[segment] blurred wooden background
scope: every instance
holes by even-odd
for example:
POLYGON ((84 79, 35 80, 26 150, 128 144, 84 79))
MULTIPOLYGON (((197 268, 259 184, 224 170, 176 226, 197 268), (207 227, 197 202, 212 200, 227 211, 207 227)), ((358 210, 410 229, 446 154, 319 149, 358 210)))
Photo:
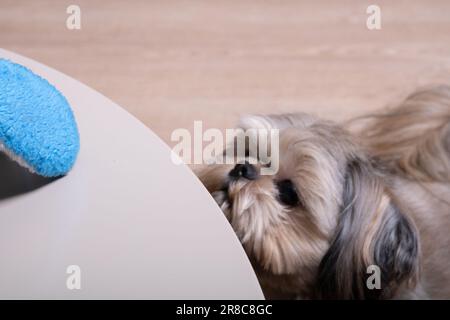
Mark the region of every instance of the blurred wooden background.
POLYGON ((364 1, 232 0, 140 1, 62 0, 38 0, 34 1, 0 0, 0 47, 25 55, 59 70, 91 86, 128 110, 168 142, 173 128, 192 128, 194 120, 203 120, 206 127, 232 127, 240 114, 297 111, 311 112, 327 118, 339 120, 380 108, 400 98, 418 86, 433 83, 450 83, 450 0, 364 1), (382 30, 370 32, 366 27, 366 7, 374 2, 382 9, 382 30), (66 28, 66 8, 71 4, 80 5, 82 14, 82 30, 72 32, 66 28))

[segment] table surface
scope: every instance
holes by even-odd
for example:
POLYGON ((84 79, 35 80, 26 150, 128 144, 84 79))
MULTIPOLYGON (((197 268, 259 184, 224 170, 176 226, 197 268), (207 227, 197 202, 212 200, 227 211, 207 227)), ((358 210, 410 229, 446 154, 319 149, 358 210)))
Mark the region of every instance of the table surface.
POLYGON ((0 200, 0 298, 123 298, 127 299, 166 298, 194 299, 199 298, 242 299, 259 299, 263 296, 252 268, 240 244, 222 213, 199 181, 185 165, 176 165, 171 160, 171 150, 155 134, 113 102, 83 84, 41 64, 1 49, 0 56, 24 65, 51 82, 66 96, 74 111, 80 131, 81 149, 74 169, 65 177, 47 184, 31 192, 0 200), (65 284, 69 276, 66 269, 71 265, 78 265, 81 270, 81 290, 69 290, 65 284))

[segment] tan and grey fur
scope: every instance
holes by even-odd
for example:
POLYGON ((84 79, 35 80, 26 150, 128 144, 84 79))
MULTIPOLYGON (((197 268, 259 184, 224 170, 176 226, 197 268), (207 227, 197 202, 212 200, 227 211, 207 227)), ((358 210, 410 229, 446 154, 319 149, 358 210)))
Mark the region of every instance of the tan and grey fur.
POLYGON ((253 179, 229 178, 234 165, 210 165, 197 170, 197 174, 222 209, 245 249, 254 267, 266 297, 271 298, 335 299, 450 298, 450 87, 441 86, 418 91, 405 99, 400 105, 384 113, 357 119, 350 125, 340 125, 303 114, 252 116, 241 119, 240 128, 280 128, 280 156, 278 173, 271 176, 256 175, 253 179), (289 180, 299 200, 289 205, 280 201, 279 182, 289 180), (366 284, 369 265, 377 265, 381 271, 381 289, 369 289, 366 284))

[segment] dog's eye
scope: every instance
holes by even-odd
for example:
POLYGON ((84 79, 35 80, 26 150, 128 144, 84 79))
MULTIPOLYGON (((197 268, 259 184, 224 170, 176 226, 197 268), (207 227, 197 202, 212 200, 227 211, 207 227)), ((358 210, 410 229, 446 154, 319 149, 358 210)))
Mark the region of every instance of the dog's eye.
POLYGON ((276 184, 279 193, 278 194, 279 201, 284 204, 288 206, 297 206, 300 202, 300 200, 296 189, 294 185, 291 180, 286 179, 286 180, 277 181, 276 184))

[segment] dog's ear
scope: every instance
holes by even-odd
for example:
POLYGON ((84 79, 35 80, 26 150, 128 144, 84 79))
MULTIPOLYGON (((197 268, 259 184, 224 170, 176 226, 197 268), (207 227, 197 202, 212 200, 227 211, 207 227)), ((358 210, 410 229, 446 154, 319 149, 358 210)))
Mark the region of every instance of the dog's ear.
POLYGON ((342 208, 338 219, 337 228, 329 249, 320 263, 316 287, 318 297, 326 299, 387 299, 393 297, 401 286, 413 286, 417 280, 419 270, 419 249, 417 232, 414 226, 395 204, 391 196, 387 193, 386 188, 369 163, 363 160, 352 160, 348 165, 346 176, 344 182, 342 208), (376 280, 377 275, 380 281, 377 289, 376 280))

